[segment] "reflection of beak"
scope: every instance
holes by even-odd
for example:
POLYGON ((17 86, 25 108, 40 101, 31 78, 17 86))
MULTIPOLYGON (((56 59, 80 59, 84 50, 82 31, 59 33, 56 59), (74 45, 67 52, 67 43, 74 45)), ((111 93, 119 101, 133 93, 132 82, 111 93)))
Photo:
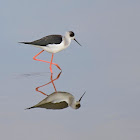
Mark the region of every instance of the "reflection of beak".
POLYGON ((86 92, 86 90, 79 100, 79 102, 80 102, 82 98, 86 92))
POLYGON ((81 47, 81 44, 74 38, 74 39, 81 47))

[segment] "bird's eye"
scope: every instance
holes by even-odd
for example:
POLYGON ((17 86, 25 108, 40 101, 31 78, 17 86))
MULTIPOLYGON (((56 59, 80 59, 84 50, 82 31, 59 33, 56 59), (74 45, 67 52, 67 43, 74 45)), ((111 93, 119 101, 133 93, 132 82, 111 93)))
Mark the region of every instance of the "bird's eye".
POLYGON ((71 30, 70 35, 70 37, 74 37, 74 34, 71 30))

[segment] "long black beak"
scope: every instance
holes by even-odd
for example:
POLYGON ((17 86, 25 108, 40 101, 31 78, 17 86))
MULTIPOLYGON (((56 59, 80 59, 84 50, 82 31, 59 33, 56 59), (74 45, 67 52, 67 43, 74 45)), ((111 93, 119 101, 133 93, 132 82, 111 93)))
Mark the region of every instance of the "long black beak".
POLYGON ((81 47, 81 44, 74 38, 74 39, 81 47))
POLYGON ((80 102, 82 98, 86 92, 86 90, 79 100, 79 102, 80 102))

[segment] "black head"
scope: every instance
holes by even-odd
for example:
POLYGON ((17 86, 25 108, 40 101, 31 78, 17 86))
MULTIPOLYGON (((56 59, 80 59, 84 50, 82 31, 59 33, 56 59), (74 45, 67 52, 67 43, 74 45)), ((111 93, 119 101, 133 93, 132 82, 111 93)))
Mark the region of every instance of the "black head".
POLYGON ((74 37, 75 34, 73 33, 75 32, 69 31, 70 37, 74 37))
POLYGON ((72 40, 75 40, 81 47, 81 44, 75 39, 75 35, 74 32, 70 31, 66 32, 66 35, 64 36, 68 36, 66 37, 72 40))

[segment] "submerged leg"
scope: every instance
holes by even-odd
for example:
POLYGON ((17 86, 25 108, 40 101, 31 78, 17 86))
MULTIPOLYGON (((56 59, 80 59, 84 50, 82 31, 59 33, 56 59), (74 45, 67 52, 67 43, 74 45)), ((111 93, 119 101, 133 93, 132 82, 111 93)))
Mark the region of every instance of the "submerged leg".
MULTIPOLYGON (((50 63, 52 62, 47 61, 38 59, 36 57, 44 51, 43 49, 42 51, 38 53, 38 54, 33 57, 34 60, 38 61, 47 62, 45 63, 50 63)), ((58 64, 54 63, 51 63, 54 65, 58 67, 57 68, 61 70, 61 69, 58 64)))

